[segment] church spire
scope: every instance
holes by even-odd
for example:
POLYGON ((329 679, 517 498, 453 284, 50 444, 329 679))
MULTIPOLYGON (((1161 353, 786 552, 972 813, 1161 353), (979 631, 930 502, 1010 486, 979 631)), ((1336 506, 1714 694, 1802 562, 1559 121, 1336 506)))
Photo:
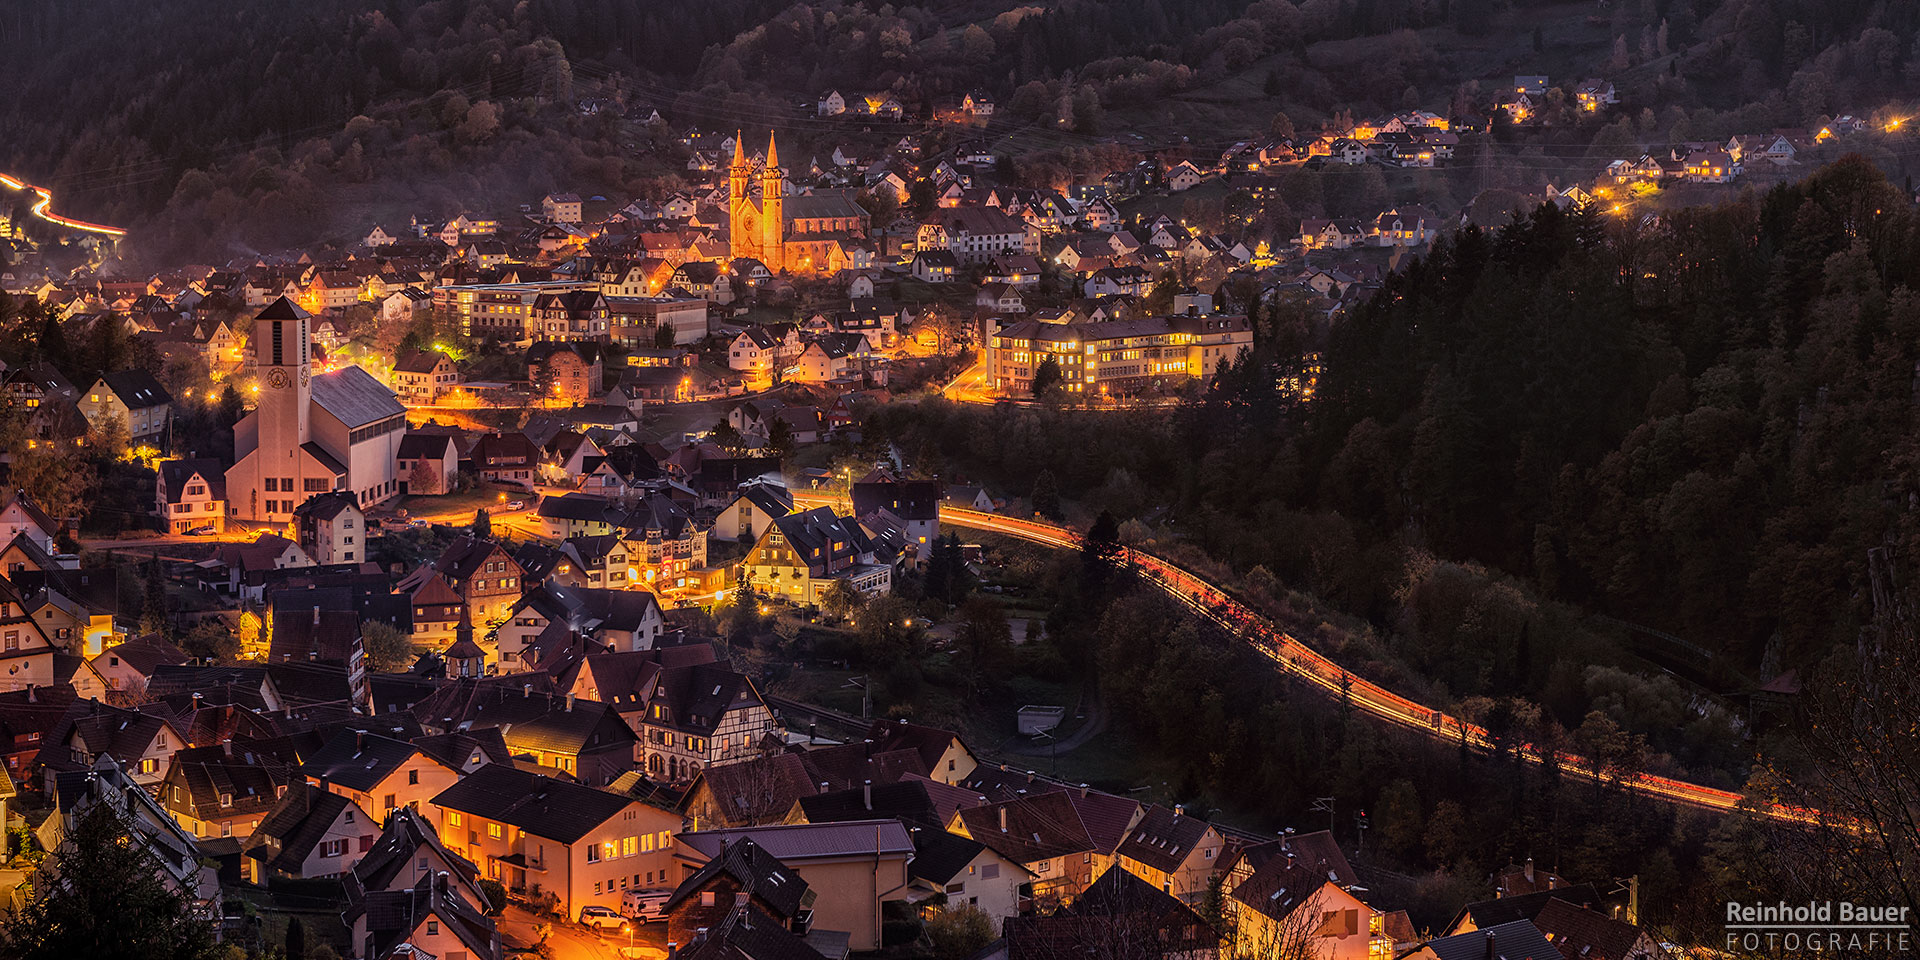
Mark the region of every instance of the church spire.
POLYGON ((735 152, 732 164, 734 168, 744 168, 748 166, 748 161, 744 152, 744 141, 741 131, 736 130, 735 143, 735 152))
POLYGON ((778 166, 777 153, 775 143, 775 138, 773 133, 770 129, 769 142, 766 157, 766 167, 769 173, 773 172, 778 166))

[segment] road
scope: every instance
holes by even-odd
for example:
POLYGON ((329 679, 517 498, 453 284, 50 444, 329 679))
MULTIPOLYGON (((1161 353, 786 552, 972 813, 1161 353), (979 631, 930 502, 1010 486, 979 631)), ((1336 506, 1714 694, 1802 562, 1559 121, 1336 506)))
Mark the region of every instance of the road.
POLYGON ((536 916, 518 904, 510 903, 498 922, 503 942, 510 952, 527 950, 542 942, 547 945, 554 960, 665 960, 665 923, 642 924, 633 930, 631 942, 627 933, 616 931, 599 932, 574 923, 536 916))
POLYGON ((0 184, 11 189, 34 192, 40 198, 32 207, 30 211, 33 215, 45 221, 65 228, 119 238, 127 233, 124 229, 64 217, 51 213, 52 195, 48 189, 34 185, 5 174, 0 174, 0 184))
MULTIPOLYGON (((1377 718, 1419 731, 1435 739, 1485 748, 1493 746, 1484 728, 1411 700, 1363 678, 1354 676, 1204 579, 1168 561, 1141 550, 1127 548, 1123 559, 1164 591, 1205 617, 1240 635, 1280 667, 1335 696, 1347 696, 1354 707, 1377 718)), ((1076 532, 1058 525, 941 505, 940 521, 945 524, 997 533, 1060 549, 1078 549, 1081 537, 1076 532)), ((1641 794, 1683 804, 1721 811, 1734 810, 1744 799, 1738 793, 1650 774, 1642 774, 1622 782, 1622 786, 1641 794)), ((1562 751, 1549 757, 1523 744, 1515 752, 1526 761, 1537 764, 1553 760, 1563 771, 1576 776, 1595 776, 1593 765, 1576 755, 1562 751)), ((1761 811, 1771 818, 1809 823, 1818 819, 1818 812, 1775 804, 1761 811)), ((845 506, 844 498, 812 491, 795 491, 797 506, 845 506)))

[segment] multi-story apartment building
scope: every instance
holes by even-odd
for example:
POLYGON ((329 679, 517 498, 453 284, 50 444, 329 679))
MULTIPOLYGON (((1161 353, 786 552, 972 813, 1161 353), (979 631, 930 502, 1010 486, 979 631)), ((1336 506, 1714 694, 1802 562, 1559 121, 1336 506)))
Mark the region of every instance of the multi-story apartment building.
POLYGON ((436 317, 457 327, 464 336, 520 342, 530 339, 535 305, 541 296, 598 287, 592 279, 499 284, 463 284, 438 286, 433 292, 433 303, 436 317))
POLYGON ((1252 349, 1252 334, 1244 315, 1194 315, 1080 323, 1055 323, 1027 319, 999 329, 990 339, 987 361, 994 391, 1011 397, 1031 393, 1033 376, 1048 357, 1055 359, 1061 373, 1060 389, 1070 393, 1130 394, 1214 374, 1222 361, 1230 363, 1242 349, 1252 349))

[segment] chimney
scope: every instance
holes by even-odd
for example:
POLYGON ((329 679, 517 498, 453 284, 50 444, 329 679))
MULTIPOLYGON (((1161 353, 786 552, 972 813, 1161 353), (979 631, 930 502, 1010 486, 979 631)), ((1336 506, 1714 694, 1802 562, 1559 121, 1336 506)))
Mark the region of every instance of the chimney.
POLYGON ((1528 857, 1525 864, 1524 871, 1524 877, 1529 884, 1533 883, 1535 879, 1535 872, 1533 858, 1528 857))
POLYGON ((1486 933, 1485 942, 1486 946, 1486 950, 1485 954, 1486 960, 1498 960, 1498 956, 1496 945, 1496 935, 1493 930, 1489 929, 1486 933))
POLYGON ((998 811, 999 827, 1001 832, 1004 833, 1008 831, 1007 816, 1007 812, 1006 808, 1003 804, 998 811))
POLYGON ((570 713, 573 709, 575 700, 575 694, 571 693, 568 693, 565 702, 565 710, 570 713))
POLYGON ((1079 786, 1080 794, 1082 798, 1088 797, 1090 791, 1089 784, 1082 782, 1079 786))
MULTIPOLYGON (((28 695, 26 700, 30 703, 37 703, 37 684, 29 683, 27 691, 28 695)), ((197 702, 200 695, 196 693, 194 697, 197 702)))
POLYGON ((530 697, 532 686, 531 682, 523 683, 523 698, 527 698, 530 697))
POLYGON ((1034 770, 1027 770, 1026 773, 1027 782, 1032 784, 1036 775, 1034 770))
POLYGON ((228 739, 221 742, 223 753, 226 757, 232 757, 232 749, 231 740, 228 739))
POLYGON ((442 896, 446 896, 449 873, 446 871, 439 871, 434 874, 434 879, 433 888, 435 893, 442 896))
POLYGON ((872 806, 871 793, 872 781, 869 779, 863 781, 863 802, 865 810, 872 811, 872 806))
POLYGON ((1177 819, 1184 815, 1184 806, 1180 804, 1176 804, 1173 808, 1173 816, 1177 819))

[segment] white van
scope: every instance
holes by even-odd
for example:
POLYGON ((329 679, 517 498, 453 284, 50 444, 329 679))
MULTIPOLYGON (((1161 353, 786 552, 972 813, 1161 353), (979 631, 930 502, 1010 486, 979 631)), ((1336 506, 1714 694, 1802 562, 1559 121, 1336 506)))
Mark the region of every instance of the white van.
POLYGON ((643 890, 639 889, 630 889, 624 894, 622 902, 622 913, 637 922, 645 922, 664 919, 666 915, 664 908, 673 891, 664 889, 643 890))

